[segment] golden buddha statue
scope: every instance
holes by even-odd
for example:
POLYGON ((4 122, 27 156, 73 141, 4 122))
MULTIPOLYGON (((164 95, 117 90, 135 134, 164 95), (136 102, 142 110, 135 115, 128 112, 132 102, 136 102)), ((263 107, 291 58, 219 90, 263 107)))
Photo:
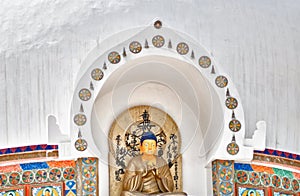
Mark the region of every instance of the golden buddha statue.
POLYGON ((120 196, 144 196, 148 195, 155 196, 176 195, 180 195, 184 196, 188 194, 181 192, 174 192, 174 184, 170 170, 167 162, 163 159, 155 155, 157 146, 157 139, 155 135, 150 131, 143 133, 140 142, 140 150, 141 154, 131 159, 127 166, 124 178, 123 185, 123 190, 120 196))

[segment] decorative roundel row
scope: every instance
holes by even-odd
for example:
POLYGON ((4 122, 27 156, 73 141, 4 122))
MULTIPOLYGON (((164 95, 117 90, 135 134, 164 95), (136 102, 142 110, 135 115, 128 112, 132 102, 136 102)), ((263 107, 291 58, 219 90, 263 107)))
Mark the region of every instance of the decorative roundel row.
POLYGON ((291 179, 285 176, 283 177, 279 177, 279 176, 275 174, 271 175, 267 173, 251 172, 250 172, 239 170, 240 171, 236 171, 236 181, 241 184, 249 184, 257 186, 258 185, 262 185, 266 187, 271 186, 277 188, 281 188, 287 190, 291 190, 295 192, 300 191, 299 188, 299 181, 296 179, 291 179))
MULTIPOLYGON (((232 97, 229 95, 228 94, 225 103, 226 107, 229 109, 233 110, 233 113, 232 120, 230 121, 228 126, 231 131, 233 132, 237 132, 241 129, 241 125, 240 121, 236 119, 234 113, 234 109, 236 109, 238 105, 238 102, 236 98, 232 97)), ((238 154, 239 150, 239 146, 236 142, 235 137, 233 134, 232 140, 227 146, 227 151, 230 155, 234 155, 238 154)), ((221 76, 220 78, 222 78, 221 76)), ((220 83, 222 83, 221 81, 220 83)), ((229 93, 229 90, 228 91, 229 93)))
MULTIPOLYGON (((129 45, 129 51, 134 54, 137 54, 141 52, 143 47, 141 43, 137 41, 132 41, 129 45)), ((163 47, 165 44, 165 38, 161 35, 155 35, 152 39, 152 43, 154 47, 159 48, 163 47)), ((111 51, 107 57, 108 61, 112 64, 118 64, 121 60, 121 55, 115 51, 111 51)), ((177 44, 176 50, 178 54, 182 55, 186 55, 190 50, 188 44, 181 42, 177 44)), ((82 88, 79 92, 79 96, 80 100, 85 101, 89 101, 92 95, 90 90, 86 88, 82 88)), ((96 68, 92 70, 91 75, 92 79, 96 81, 100 81, 104 77, 104 73, 100 68, 96 68)), ((238 101, 234 97, 228 96, 225 102, 226 107, 231 110, 235 109, 238 105, 238 101)), ((209 68, 212 63, 211 59, 207 56, 201 56, 198 61, 199 66, 203 68, 209 68)), ((218 75, 215 80, 215 84, 220 88, 225 88, 228 84, 228 79, 222 75, 218 75)), ((87 146, 87 141, 79 137, 75 143, 75 147, 78 151, 82 151, 86 150, 87 146)), ((86 116, 83 114, 76 114, 74 117, 74 123, 78 126, 83 126, 86 122, 86 116)), ((232 155, 238 154, 239 150, 239 146, 234 142, 230 142, 227 147, 227 152, 232 155)), ((229 129, 234 132, 238 132, 241 128, 241 124, 237 119, 233 119, 229 123, 229 129)), ((147 40, 145 40, 145 48, 149 48, 147 40)), ((107 69, 105 62, 102 69, 107 69)), ((194 52, 192 51, 191 57, 194 58, 194 52)), ((126 56, 126 53, 124 48, 123 56, 126 56)), ((168 47, 172 48, 170 41, 168 47)), ((89 88, 92 90, 94 88, 89 88)))
POLYGON ((53 182, 58 182, 62 180, 71 180, 75 179, 75 169, 70 167, 63 170, 62 170, 58 168, 53 168, 49 170, 42 169, 40 170, 32 170, 21 172, 13 172, 5 174, 0 174, 0 187, 3 186, 14 186, 20 184, 29 184, 34 182, 38 183, 50 181, 53 182))
MULTIPOLYGON (((108 61, 113 64, 118 64, 121 60, 121 56, 118 52, 114 51, 113 51, 108 54, 108 61)), ((160 35, 157 35, 152 38, 152 42, 153 46, 159 48, 165 45, 165 41, 164 37, 160 35)), ((142 51, 142 44, 137 41, 134 41, 129 44, 129 49, 132 53, 136 54, 142 51)), ((79 91, 79 97, 82 101, 86 101, 90 100, 91 96, 91 92, 88 88, 84 88, 79 91)), ((96 81, 100 81, 104 76, 103 72, 100 68, 96 68, 92 70, 91 75, 92 79, 96 81)), ((189 51, 189 47, 186 43, 182 42, 178 43, 178 44, 176 49, 179 54, 184 55, 188 53, 189 51)), ((209 57, 205 56, 201 56, 199 59, 199 64, 202 68, 206 68, 210 67, 211 63, 211 59, 209 57)), ((221 88, 223 88, 227 86, 228 82, 227 78, 224 76, 218 76, 216 79, 216 85, 221 88)))
MULTIPOLYGON (((137 41, 132 41, 129 45, 129 51, 133 53, 133 54, 137 54, 141 52, 143 47, 141 43, 137 41)), ((152 43, 154 47, 159 48, 163 47, 165 45, 165 41, 164 37, 160 35, 157 35, 152 38, 152 43)), ((108 54, 108 61, 112 64, 118 64, 121 60, 121 56, 118 52, 114 51, 113 51, 108 54)), ((186 55, 189 51, 189 46, 185 42, 181 42, 177 44, 176 51, 181 55, 186 55)), ((211 59, 207 56, 201 56, 198 61, 199 65, 203 68, 207 68, 211 66, 211 59)), ((222 76, 225 78, 221 78, 218 80, 224 80, 220 86, 222 88, 226 86, 228 82, 226 77, 222 76)), ((146 40, 145 44, 145 48, 149 48, 147 40, 146 40)), ((96 79, 100 81, 103 77, 103 72, 99 75, 101 75, 100 79, 96 79)), ((92 78, 96 80, 93 76, 92 78)), ((217 85, 219 86, 219 82, 217 85)), ((91 71, 94 72, 94 71, 95 70, 91 71)))

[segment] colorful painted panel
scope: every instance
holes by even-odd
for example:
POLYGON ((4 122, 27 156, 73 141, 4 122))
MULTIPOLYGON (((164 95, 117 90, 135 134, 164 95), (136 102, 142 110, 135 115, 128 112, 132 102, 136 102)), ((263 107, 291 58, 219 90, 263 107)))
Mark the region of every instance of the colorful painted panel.
POLYGON ((24 189, 16 189, 15 190, 11 190, 1 191, 0 189, 0 196, 24 196, 24 189))
POLYGON ((0 155, 12 154, 17 153, 29 152, 45 150, 54 150, 58 149, 58 145, 53 145, 42 144, 38 145, 24 146, 19 147, 11 148, 0 149, 0 155))
POLYGON ((271 191, 275 190, 279 191, 283 191, 285 192, 276 195, 283 195, 283 196, 291 194, 291 195, 296 194, 299 190, 299 182, 300 178, 298 178, 298 173, 282 169, 263 166, 259 165, 252 164, 248 164, 234 163, 235 171, 235 182, 242 186, 249 187, 249 186, 254 187, 266 188, 271 191))
POLYGON ((30 196, 28 195, 37 196, 42 196, 46 195, 51 196, 66 196, 87 195, 91 195, 95 196, 98 195, 98 158, 81 158, 76 161, 72 160, 67 160, 38 162, 10 165, 0 167, 0 196, 30 196))
POLYGON ((59 182, 67 180, 71 180, 75 179, 76 175, 75 168, 75 161, 71 160, 72 161, 67 160, 65 161, 60 161, 38 162, 4 166, 0 167, 0 186, 11 186, 21 184, 43 183, 44 182, 59 182))
POLYGON ((258 165, 254 165, 238 163, 235 163, 234 166, 236 171, 239 170, 241 170, 251 172, 255 171, 256 172, 267 173, 272 175, 275 174, 281 178, 286 177, 290 179, 296 178, 295 179, 299 178, 300 173, 290 171, 273 167, 269 167, 258 165))
POLYGON ((251 188, 239 187, 238 190, 238 196, 263 196, 265 195, 263 190, 255 189, 256 188, 251 188))
POLYGON ((62 196, 62 190, 61 186, 42 186, 38 187, 33 187, 31 190, 32 195, 37 196, 62 196))
POLYGON ((253 151, 257 154, 263 154, 268 155, 277 156, 281 157, 286 158, 297 160, 299 160, 300 162, 300 155, 295 154, 287 152, 285 152, 277 150, 270 149, 266 149, 263 151, 253 151))
POLYGON ((300 168, 300 155, 295 154, 286 152, 279 151, 277 150, 267 149, 264 151, 255 151, 254 154, 253 160, 258 160, 256 161, 262 162, 273 163, 277 165, 284 165, 294 169, 296 169, 300 168))
POLYGON ((76 196, 76 191, 77 193, 76 188, 76 182, 73 180, 69 180, 71 181, 66 181, 65 184, 65 191, 64 195, 67 196, 76 196))

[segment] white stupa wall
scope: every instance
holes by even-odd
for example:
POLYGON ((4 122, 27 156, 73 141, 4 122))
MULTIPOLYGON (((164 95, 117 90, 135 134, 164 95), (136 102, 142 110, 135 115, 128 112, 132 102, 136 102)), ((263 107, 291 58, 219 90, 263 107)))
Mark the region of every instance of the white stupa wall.
POLYGON ((239 92, 244 106, 246 125, 246 135, 250 137, 255 129, 256 121, 265 120, 267 124, 267 146, 273 148, 300 153, 298 142, 300 138, 299 125, 300 105, 298 99, 300 92, 298 87, 300 70, 299 66, 300 58, 298 54, 300 49, 300 16, 299 12, 300 3, 296 1, 231 1, 227 2, 221 1, 147 1, 95 1, 97 0, 74 2, 65 0, 53 2, 33 0, 29 2, 21 1, 3 1, 0 10, 0 44, 0 120, 1 124, 0 135, 0 146, 17 146, 34 143, 47 143, 47 115, 54 115, 62 132, 68 135, 71 130, 69 126, 71 102, 74 91, 77 76, 83 60, 91 50, 109 36, 120 31, 134 27, 150 25, 158 17, 165 25, 188 34, 208 49, 233 81, 239 92))

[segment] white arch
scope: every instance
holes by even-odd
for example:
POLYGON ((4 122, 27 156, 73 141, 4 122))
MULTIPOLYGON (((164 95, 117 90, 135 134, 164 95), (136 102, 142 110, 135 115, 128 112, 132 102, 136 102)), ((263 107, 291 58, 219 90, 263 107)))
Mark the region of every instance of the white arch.
MULTIPOLYGON (((107 163, 107 135, 109 128, 115 117, 129 107, 141 104, 152 105, 155 99, 157 107, 168 113, 177 123, 183 139, 183 150, 187 150, 187 154, 183 153, 183 159, 187 156, 195 155, 205 160, 207 164, 214 159, 235 160, 252 160, 253 148, 244 145, 245 125, 243 109, 238 93, 229 76, 223 72, 219 65, 202 46, 186 35, 165 27, 158 29, 152 26, 144 28, 137 28, 121 32, 107 39, 93 50, 84 62, 78 77, 72 103, 71 116, 71 130, 75 130, 71 135, 72 144, 76 141, 79 127, 82 131, 83 138, 87 140, 89 146, 85 152, 78 152, 73 146, 72 151, 72 156, 98 156, 102 162, 107 163), (232 118, 232 110, 228 109, 225 104, 227 87, 230 91, 231 96, 237 99, 239 105, 234 109, 235 115, 242 125, 240 131, 235 133, 236 142, 239 146, 239 152, 236 156, 228 154, 227 145, 231 142, 233 134, 228 125, 232 118), (78 115, 81 103, 88 121, 82 126, 78 127, 73 121, 74 115, 78 115), (78 96, 79 91, 84 88, 89 88, 91 81, 93 85, 92 97, 87 101, 80 100, 78 96), (209 56, 215 69, 215 74, 211 73, 213 67, 205 68, 199 67, 198 60, 202 56, 209 56), (159 48, 152 46, 151 39, 158 34, 165 38, 165 43, 163 47, 159 48), (101 81, 94 81, 91 77, 91 71, 96 68, 101 68, 105 74, 101 81), (143 47, 140 53, 134 54, 129 51, 128 46, 133 41, 138 41, 143 47), (118 64, 109 63, 107 56, 112 51, 118 52, 122 58, 118 64), (226 88, 220 88, 215 83, 215 78, 221 74, 229 80, 226 88), (189 52, 185 55, 180 55, 176 50, 177 43, 185 42, 189 47, 189 52), (153 94, 151 90, 155 89, 164 96, 148 98, 153 94), (173 105, 168 105, 170 97, 173 97, 172 103, 180 103, 173 105), (149 48, 144 47, 145 38, 148 42, 149 48), (126 57, 122 57, 123 47, 126 51, 126 57), (142 94, 147 94, 147 98, 135 95, 142 94), (167 47, 171 39, 172 48, 167 47), (107 69, 102 69, 105 61, 107 69), (190 57, 193 50, 195 58, 190 57), (203 143, 203 147, 196 146, 203 143), (93 110, 95 106, 100 109, 93 110), (126 100, 122 99, 121 94, 126 100)), ((183 172, 188 172, 188 168, 183 172)))

